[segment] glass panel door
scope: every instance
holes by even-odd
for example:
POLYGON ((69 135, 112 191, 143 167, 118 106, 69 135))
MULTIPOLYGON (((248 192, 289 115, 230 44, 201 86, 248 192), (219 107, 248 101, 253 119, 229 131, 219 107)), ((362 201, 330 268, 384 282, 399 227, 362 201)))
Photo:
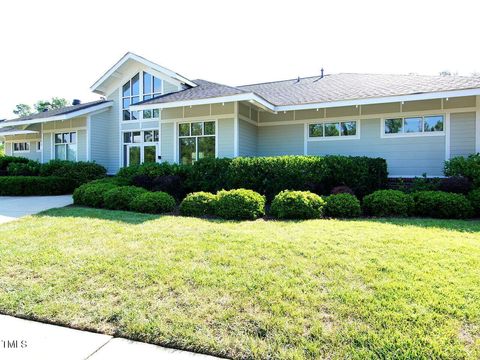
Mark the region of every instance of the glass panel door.
POLYGON ((143 153, 144 151, 143 158, 144 156, 143 162, 146 163, 152 163, 156 162, 157 155, 156 154, 157 146, 155 145, 145 145, 143 148, 143 153))
POLYGON ((141 147, 138 145, 129 145, 128 148, 128 154, 127 152, 128 158, 128 165, 137 165, 141 163, 141 147))

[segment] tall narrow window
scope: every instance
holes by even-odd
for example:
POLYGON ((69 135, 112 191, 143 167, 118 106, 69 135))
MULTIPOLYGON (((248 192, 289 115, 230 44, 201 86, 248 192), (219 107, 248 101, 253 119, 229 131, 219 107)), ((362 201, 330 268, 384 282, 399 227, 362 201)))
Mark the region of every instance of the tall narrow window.
POLYGON ((56 133, 54 137, 55 141, 55 159, 64 160, 76 161, 77 155, 77 132, 67 132, 65 133, 56 133))
POLYGON ((179 146, 180 162, 183 164, 192 164, 196 161, 203 158, 215 158, 216 135, 215 121, 208 121, 206 122, 196 122, 179 124, 179 146))
POLYGON ((122 90, 122 117, 124 121, 133 120, 138 120, 138 111, 130 111, 129 106, 136 103, 140 101, 139 86, 140 86, 139 81, 139 74, 136 74, 133 78, 123 85, 122 90))
MULTIPOLYGON (((156 96, 161 95, 162 89, 162 80, 144 71, 143 76, 143 100, 149 100, 156 96)), ((155 109, 151 110, 143 110, 143 119, 159 118, 159 109, 155 109)))

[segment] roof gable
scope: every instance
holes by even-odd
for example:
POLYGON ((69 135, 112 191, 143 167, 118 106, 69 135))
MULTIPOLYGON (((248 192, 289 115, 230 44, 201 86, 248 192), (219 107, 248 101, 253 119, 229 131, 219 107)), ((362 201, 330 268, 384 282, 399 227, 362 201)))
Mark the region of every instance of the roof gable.
POLYGON ((190 80, 173 71, 163 67, 153 62, 138 55, 128 52, 90 87, 91 91, 103 95, 108 95, 107 93, 112 83, 116 82, 124 78, 125 72, 129 65, 133 63, 137 63, 164 74, 167 76, 191 87, 195 87, 197 85, 190 80))

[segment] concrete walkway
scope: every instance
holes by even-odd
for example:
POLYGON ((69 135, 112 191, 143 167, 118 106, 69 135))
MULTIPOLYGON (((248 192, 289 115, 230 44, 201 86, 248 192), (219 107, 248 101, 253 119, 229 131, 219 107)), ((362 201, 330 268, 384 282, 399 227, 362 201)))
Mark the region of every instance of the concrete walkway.
POLYGON ((0 359, 11 360, 43 359, 54 360, 58 359, 81 360, 98 360, 113 359, 118 360, 137 359, 148 360, 152 359, 181 360, 214 360, 220 358, 188 352, 165 348, 158 346, 100 334, 26 320, 0 314, 0 359))
POLYGON ((60 196, 0 196, 0 223, 4 223, 10 221, 15 220, 23 216, 30 215, 53 208, 63 207, 73 203, 72 196, 70 195, 62 195, 60 196))

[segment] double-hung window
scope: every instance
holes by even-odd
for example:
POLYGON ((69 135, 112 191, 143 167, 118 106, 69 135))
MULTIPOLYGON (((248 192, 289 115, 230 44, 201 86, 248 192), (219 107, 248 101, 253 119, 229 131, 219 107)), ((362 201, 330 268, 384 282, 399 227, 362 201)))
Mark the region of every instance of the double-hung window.
POLYGON ((54 135, 55 143, 55 159, 76 161, 77 155, 77 132, 65 132, 63 133, 57 133, 54 135))
POLYGON ((442 133, 444 130, 444 115, 427 115, 425 116, 421 116, 401 117, 384 119, 383 128, 383 134, 387 136, 399 136, 411 134, 412 135, 417 135, 437 133, 442 133))
POLYGON ((316 123, 309 124, 309 139, 337 139, 356 138, 358 137, 357 124, 357 120, 352 120, 350 121, 328 121, 316 123))
POLYGON ((185 164, 192 164, 196 161, 203 158, 214 158, 216 153, 215 151, 216 143, 216 125, 215 121, 207 121, 203 122, 198 122, 182 123, 178 124, 179 144, 180 163, 185 164))
POLYGON ((13 143, 13 151, 16 152, 26 152, 30 151, 30 143, 28 142, 17 142, 13 143))

